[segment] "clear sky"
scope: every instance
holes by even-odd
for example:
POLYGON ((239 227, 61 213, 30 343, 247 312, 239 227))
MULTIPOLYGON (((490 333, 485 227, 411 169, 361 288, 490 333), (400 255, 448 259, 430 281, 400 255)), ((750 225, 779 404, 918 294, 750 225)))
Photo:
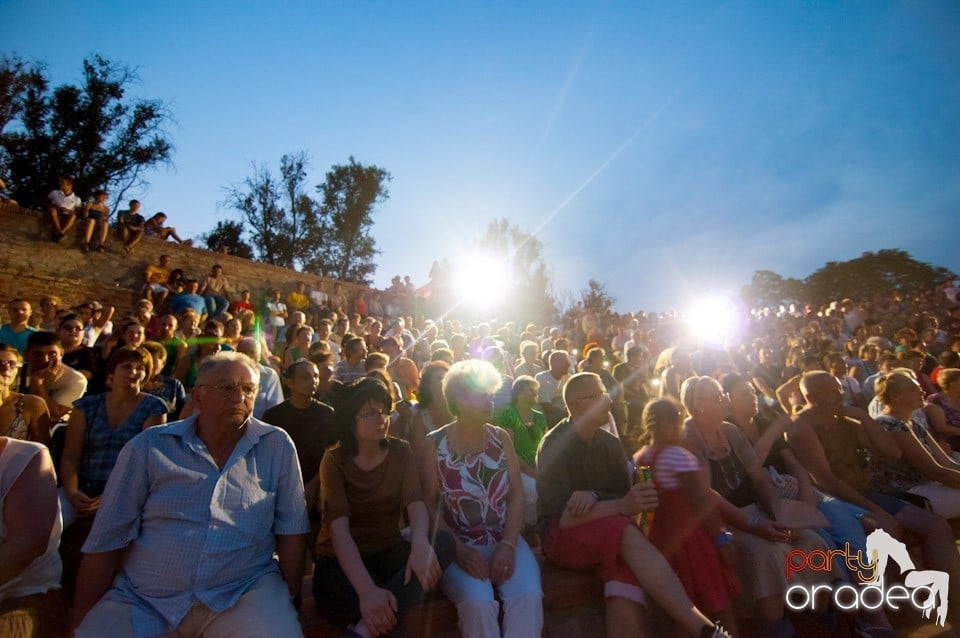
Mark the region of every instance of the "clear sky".
POLYGON ((173 111, 174 168, 151 174, 151 188, 140 197, 147 212, 166 211, 182 235, 198 235, 232 212, 222 207, 223 188, 247 178, 252 161, 278 168, 281 154, 307 149, 312 158, 311 183, 320 183, 327 168, 350 157, 391 171, 390 199, 376 212, 374 234, 381 252, 375 283, 385 287, 394 274, 409 274, 418 285, 426 282, 432 260, 461 254, 493 219, 504 216, 541 240, 558 289, 577 293, 591 277, 604 282, 620 310, 679 308, 707 289, 738 290, 758 268, 802 278, 824 264, 883 248, 903 248, 919 259, 960 272, 960 3, 954 2, 332 2, 68 2, 5 0, 0 3, 0 51, 45 62, 53 84, 79 81, 83 57, 96 53, 138 68, 142 96, 163 99, 173 111))

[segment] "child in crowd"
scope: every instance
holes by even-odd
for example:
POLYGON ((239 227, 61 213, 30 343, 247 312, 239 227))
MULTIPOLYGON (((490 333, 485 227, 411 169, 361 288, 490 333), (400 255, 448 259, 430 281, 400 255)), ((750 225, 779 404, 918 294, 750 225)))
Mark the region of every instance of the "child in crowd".
POLYGON ((693 602, 709 616, 737 636, 737 627, 730 603, 740 592, 740 586, 732 568, 735 556, 730 533, 724 527, 705 476, 695 456, 682 447, 682 415, 680 406, 670 398, 651 401, 643 411, 644 434, 640 443, 647 443, 636 455, 636 464, 650 466, 659 501, 648 535, 651 541, 667 559, 693 602))

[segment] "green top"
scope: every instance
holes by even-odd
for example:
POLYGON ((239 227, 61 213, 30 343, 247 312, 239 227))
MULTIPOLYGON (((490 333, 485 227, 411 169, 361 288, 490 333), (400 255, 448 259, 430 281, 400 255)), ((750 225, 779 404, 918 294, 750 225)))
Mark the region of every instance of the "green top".
POLYGON ((493 419, 493 424, 510 431, 513 437, 514 448, 520 460, 531 465, 535 465, 537 448, 541 439, 549 427, 543 413, 536 409, 532 409, 533 419, 533 424, 528 428, 521 419, 516 406, 511 404, 498 413, 493 419))

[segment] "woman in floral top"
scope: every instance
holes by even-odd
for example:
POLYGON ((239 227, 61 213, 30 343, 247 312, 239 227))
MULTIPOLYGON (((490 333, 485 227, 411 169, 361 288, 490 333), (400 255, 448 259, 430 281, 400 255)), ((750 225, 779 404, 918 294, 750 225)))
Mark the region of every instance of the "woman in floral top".
POLYGON ((876 384, 877 396, 884 405, 884 412, 876 419, 893 437, 901 451, 901 458, 891 463, 874 458, 871 476, 872 488, 881 492, 897 496, 903 493, 919 495, 928 500, 934 512, 947 519, 960 516, 960 467, 939 445, 928 430, 914 418, 914 414, 923 408, 924 403, 923 392, 910 369, 900 368, 878 379, 876 384))
POLYGON ((439 503, 442 510, 441 524, 452 532, 457 542, 456 562, 445 571, 441 584, 444 593, 458 608, 460 633, 466 638, 523 637, 540 636, 543 624, 542 592, 538 565, 529 547, 520 535, 523 522, 523 495, 519 463, 509 435, 506 431, 489 423, 493 409, 493 397, 500 384, 500 376, 489 362, 469 360, 454 364, 444 378, 443 393, 455 421, 427 435, 425 444, 424 485, 427 503, 439 503), (498 621, 500 606, 502 600, 503 626, 498 621))

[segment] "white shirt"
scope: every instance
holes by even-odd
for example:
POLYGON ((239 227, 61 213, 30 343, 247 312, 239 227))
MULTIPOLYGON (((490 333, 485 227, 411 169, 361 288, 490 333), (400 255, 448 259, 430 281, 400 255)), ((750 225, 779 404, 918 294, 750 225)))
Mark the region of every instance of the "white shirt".
POLYGON ((48 198, 52 205, 56 207, 72 211, 81 206, 81 199, 73 192, 69 195, 64 194, 60 189, 49 192, 48 198))

